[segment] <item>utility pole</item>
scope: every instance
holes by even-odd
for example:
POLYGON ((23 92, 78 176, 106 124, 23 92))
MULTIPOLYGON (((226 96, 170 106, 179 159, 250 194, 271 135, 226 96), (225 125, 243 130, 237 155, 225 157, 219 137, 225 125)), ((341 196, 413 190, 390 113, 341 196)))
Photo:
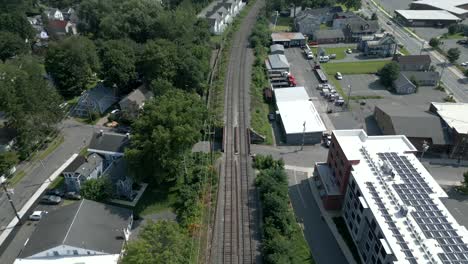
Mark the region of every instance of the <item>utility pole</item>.
POLYGON ((352 90, 352 89, 351 85, 348 85, 348 90, 349 88, 348 92, 347 105, 346 103, 348 110, 349 108, 349 103, 352 90))
POLYGON ((304 121, 303 126, 302 141, 302 142, 300 150, 302 151, 305 143, 305 135, 306 125, 306 121, 304 121))
POLYGON ((5 176, 0 176, 0 184, 2 187, 7 196, 9 202, 19 222, 19 224, 22 224, 21 219, 15 206, 13 202, 11 197, 10 192, 6 187, 6 180, 5 176))
POLYGON ((422 42, 420 52, 420 56, 422 54, 424 47, 425 42, 423 39, 422 42))
POLYGON ((442 65, 442 69, 439 77, 438 86, 442 85, 441 84, 442 74, 443 76, 444 71, 447 66, 447 61, 443 61, 442 65))
POLYGON ((279 16, 279 12, 278 11, 274 11, 276 12, 276 15, 274 25, 273 30, 275 30, 277 22, 278 16, 279 16))

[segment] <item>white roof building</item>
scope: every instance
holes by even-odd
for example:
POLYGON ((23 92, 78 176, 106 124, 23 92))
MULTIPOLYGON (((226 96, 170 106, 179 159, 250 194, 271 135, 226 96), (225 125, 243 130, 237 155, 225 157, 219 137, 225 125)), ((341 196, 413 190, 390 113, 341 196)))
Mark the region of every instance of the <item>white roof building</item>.
POLYGON ((449 12, 458 16, 463 17, 467 15, 468 13, 468 0, 419 0, 411 3, 412 8, 413 7, 418 7, 418 9, 430 9, 425 7, 431 7, 435 9, 445 10, 449 12))
POLYGON ((397 13, 403 17, 408 20, 445 20, 458 21, 462 20, 460 18, 445 10, 395 10, 395 13, 397 13))
MULTIPOLYGON (((353 163, 351 171, 350 181, 359 187, 358 201, 363 208, 370 210, 372 217, 380 228, 383 236, 379 238, 386 257, 391 254, 393 259, 392 263, 468 263, 468 233, 465 227, 459 225, 440 199, 448 196, 436 182, 431 175, 413 154, 416 149, 405 136, 369 136, 362 130, 338 130, 333 132, 334 137, 347 159, 353 163)), ((367 238, 367 230, 365 230, 362 240, 367 238)), ((352 209, 353 219, 357 210, 352 209)), ((369 213, 364 213, 362 217, 368 217, 369 213)), ((366 221, 361 221, 361 225, 366 225, 366 221)))
POLYGON ((438 115, 445 121, 445 123, 460 134, 468 134, 468 103, 444 103, 432 102, 430 106, 436 109, 438 115))
MULTIPOLYGON (((326 130, 325 126, 313 103, 309 99, 309 97, 304 87, 290 87, 286 88, 282 88, 274 89, 276 104, 283 126, 286 135, 298 135, 302 136, 302 134, 318 134, 319 143, 323 131, 326 130)), ((287 139, 288 143, 294 143, 292 139, 287 139)), ((310 141, 316 141, 315 137, 310 141)), ((312 143, 318 143, 317 141, 312 143)))

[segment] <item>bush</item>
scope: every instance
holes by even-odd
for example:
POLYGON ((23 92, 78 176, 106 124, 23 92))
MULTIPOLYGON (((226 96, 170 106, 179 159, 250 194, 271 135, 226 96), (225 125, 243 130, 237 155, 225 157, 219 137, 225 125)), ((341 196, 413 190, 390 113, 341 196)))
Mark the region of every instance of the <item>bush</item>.
POLYGON ((434 48, 440 47, 438 46, 442 43, 441 42, 439 38, 431 38, 429 42, 429 45, 434 48))
POLYGON ((447 57, 450 62, 453 63, 459 59, 461 53, 459 49, 457 48, 450 48, 447 52, 447 57))
POLYGON ((110 180, 107 176, 101 176, 100 178, 87 180, 81 187, 80 194, 86 199, 100 202, 105 201, 109 199, 113 196, 112 188, 112 184, 110 180))

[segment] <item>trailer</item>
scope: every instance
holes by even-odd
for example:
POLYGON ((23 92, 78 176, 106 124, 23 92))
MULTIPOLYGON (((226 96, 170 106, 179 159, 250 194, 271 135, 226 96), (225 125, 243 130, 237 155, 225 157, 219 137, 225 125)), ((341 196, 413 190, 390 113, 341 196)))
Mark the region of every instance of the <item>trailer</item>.
POLYGON ((322 69, 315 69, 315 71, 320 82, 325 83, 329 82, 328 81, 326 74, 324 73, 322 69))

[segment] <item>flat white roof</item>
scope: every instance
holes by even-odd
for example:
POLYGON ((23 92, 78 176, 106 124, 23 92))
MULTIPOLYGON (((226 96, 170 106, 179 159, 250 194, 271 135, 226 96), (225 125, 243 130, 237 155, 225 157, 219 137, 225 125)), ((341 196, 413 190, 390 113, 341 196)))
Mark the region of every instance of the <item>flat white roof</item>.
POLYGON ((468 103, 443 103, 433 102, 431 103, 437 110, 437 112, 440 116, 447 124, 449 126, 454 129, 461 134, 468 134, 468 103))
POLYGON ((448 12, 454 13, 460 15, 468 12, 468 10, 458 7, 459 6, 468 4, 468 0, 418 0, 420 1, 415 1, 412 3, 417 4, 423 4, 435 7, 440 9, 450 11, 448 12))
POLYGON ((304 129, 304 122, 305 124, 305 133, 316 132, 322 132, 326 130, 325 126, 313 104, 309 99, 309 96, 304 87, 289 87, 287 88, 280 88, 274 89, 274 91, 276 102, 284 127, 286 133, 289 134, 303 133, 304 129))
POLYGON ((117 264, 119 259, 119 254, 113 255, 106 255, 76 256, 49 258, 27 259, 16 259, 14 264, 79 264, 117 264))
POLYGON ((460 18, 445 10, 395 10, 395 13, 397 13, 404 17, 405 19, 410 20, 452 20, 457 21, 461 20, 460 18))
POLYGON ((468 231, 457 222, 439 199, 447 196, 446 194, 412 152, 416 151, 405 136, 367 136, 364 130, 335 130, 333 134, 346 156, 360 161, 352 169, 353 178, 361 191, 363 197, 381 229, 387 245, 383 244, 386 252, 392 252, 397 260, 393 263, 443 263, 453 261, 457 263, 463 263, 468 260, 468 231))

